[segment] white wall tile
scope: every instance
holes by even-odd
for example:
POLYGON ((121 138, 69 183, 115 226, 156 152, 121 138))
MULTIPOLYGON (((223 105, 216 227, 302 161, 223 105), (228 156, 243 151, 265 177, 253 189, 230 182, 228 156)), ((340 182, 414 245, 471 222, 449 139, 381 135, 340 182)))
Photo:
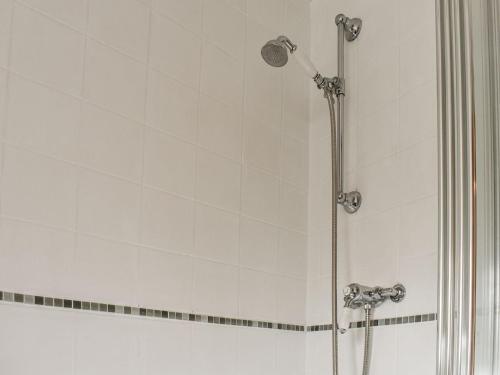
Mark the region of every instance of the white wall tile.
POLYGON ((75 374, 82 375, 88 375, 98 373, 103 371, 109 374, 137 374, 139 369, 139 341, 138 339, 139 327, 138 321, 124 317, 119 317, 109 316, 105 315, 93 315, 83 316, 75 322, 76 329, 75 348, 75 374))
POLYGON ((150 69, 149 78, 148 91, 146 109, 146 118, 147 124, 157 129, 165 131, 194 143, 197 135, 198 105, 198 92, 187 86, 179 83, 165 75, 150 69))
POLYGON ((152 250, 141 248, 139 254, 139 262, 138 273, 139 277, 138 288, 138 304, 141 306, 178 311, 191 311, 191 294, 193 282, 193 271, 192 260, 189 256, 171 254, 161 251, 152 250))
POLYGON ((146 375, 155 375, 164 373, 189 374, 191 366, 191 327, 190 323, 172 322, 161 322, 156 321, 145 323, 142 327, 140 332, 141 362, 141 374, 146 375))
POLYGON ((4 138, 4 134, 6 125, 6 112, 7 102, 6 104, 7 98, 7 87, 8 75, 7 70, 0 68, 0 134, 0 138, 4 138))
POLYGON ((23 0, 22 2, 45 13, 50 16, 77 29, 84 30, 85 28, 87 17, 87 8, 88 0, 23 0))
POLYGON ((76 160, 76 150, 80 113, 80 104, 79 100, 46 87, 21 78, 15 74, 11 74, 9 80, 9 97, 7 107, 8 116, 6 130, 6 139, 13 143, 22 145, 32 150, 44 153, 54 157, 72 161, 76 160))
POLYGON ((242 103, 243 89, 243 61, 237 61, 225 52, 214 45, 209 43, 203 43, 201 78, 200 86, 201 92, 221 101, 236 108, 240 107, 242 103))
POLYGON ((0 2, 0 62, 0 66, 6 67, 8 63, 9 54, 10 50, 11 30, 11 26, 13 5, 13 0, 4 0, 0 2))
POLYGON ((285 4, 286 18, 288 19, 292 19, 297 21, 301 21, 307 25, 310 15, 310 7, 308 1, 298 0, 290 0, 285 4))
POLYGON ((289 137, 284 137, 282 145, 281 168, 281 177, 296 186, 305 189, 308 184, 308 158, 307 154, 308 150, 308 146, 305 142, 289 137))
POLYGON ((401 197, 403 202, 410 202, 420 198, 432 195, 437 192, 437 142, 436 138, 431 138, 405 151, 398 155, 399 171, 401 182, 399 189, 401 189, 401 197))
POLYGON ((305 311, 306 289, 306 284, 305 280, 283 277, 276 277, 277 314, 276 319, 280 322, 289 322, 302 323, 306 321, 305 311))
POLYGON ((85 233, 95 234, 119 240, 130 241, 138 241, 140 202, 140 187, 135 184, 101 174, 84 170, 80 170, 79 175, 78 204, 78 229, 85 233))
POLYGON ((203 373, 209 375, 231 375, 236 373, 237 363, 237 356, 238 330, 231 327, 226 327, 200 324, 193 327, 193 345, 192 370, 194 374, 203 373))
POLYGON ((0 263, 7 265, 0 275, 0 283, 5 290, 10 290, 28 294, 68 296, 72 297, 75 284, 72 271, 75 237, 73 233, 21 222, 4 219, 0 223, 0 263))
POLYGON ((142 173, 142 156, 143 126, 126 118, 119 116, 89 104, 82 104, 82 120, 79 132, 78 159, 82 164, 88 167, 125 178, 136 182, 140 181, 142 173))
POLYGON ((289 276, 302 278, 306 279, 307 263, 307 236, 303 234, 282 229, 280 235, 277 268, 280 273, 289 276))
POLYGON ((397 149, 398 131, 398 111, 394 109, 395 103, 392 103, 367 116, 360 116, 357 128, 357 165, 360 166, 371 164, 384 158, 395 154, 397 149))
POLYGON ((240 295, 239 308, 239 316, 244 319, 259 319, 272 321, 276 320, 276 311, 277 309, 276 294, 277 289, 276 284, 276 277, 266 273, 244 269, 240 269, 239 291, 240 295))
POLYGON ((353 245, 350 249, 350 263, 353 267, 353 276, 355 281, 366 285, 390 283, 396 282, 397 272, 398 240, 399 223, 398 210, 392 210, 381 214, 373 215, 369 217, 355 221, 348 229, 352 231, 353 245), (385 269, 383 273, 378 272, 381 268, 385 269))
MULTIPOLYGON (((398 349, 397 340, 397 328, 394 326, 377 327, 373 337, 373 348, 370 366, 371 373, 380 374, 395 375, 400 373, 396 371, 396 353, 398 349)), ((358 345, 362 346, 360 342, 358 345)))
POLYGON ((194 32, 200 33, 202 28, 202 6, 203 0, 186 0, 180 2, 176 0, 151 0, 154 10, 162 14, 172 18, 185 27, 194 32))
POLYGON ((151 189, 144 189, 143 196, 143 202, 141 224, 141 240, 143 244, 176 252, 187 253, 192 252, 194 245, 194 205, 192 201, 159 191, 151 189))
POLYGON ((363 200, 363 210, 358 211, 360 217, 384 211, 388 209, 397 207, 400 203, 400 199, 399 186, 394 186, 394 181, 398 181, 399 174, 398 157, 394 155, 378 161, 364 167, 359 166, 356 171, 356 187, 358 191, 362 192, 363 200))
POLYGON ((370 46, 377 45, 380 47, 393 46, 399 42, 399 15, 399 0, 385 0, 377 2, 361 2, 353 3, 353 7, 352 11, 356 12, 357 16, 362 18, 364 27, 365 26, 371 31, 368 33, 362 33, 357 41, 361 51, 370 49, 370 46), (379 21, 383 18, 384 22, 379 21))
POLYGON ((276 340, 277 344, 276 349, 276 373, 280 375, 293 375, 305 374, 306 335, 297 335, 291 332, 278 332, 276 335, 276 340))
POLYGON ((196 208, 195 245, 195 254, 201 257, 234 265, 238 264, 239 225, 239 216, 231 213, 207 206, 198 204, 196 208))
POLYGON ((431 197, 422 199, 403 207, 400 211, 399 244, 399 251, 401 256, 412 256, 433 254, 437 253, 438 241, 438 199, 435 195, 431 197))
POLYGON ((241 11, 245 12, 247 7, 246 4, 247 0, 224 0, 226 3, 232 6, 241 11))
POLYGON ((204 0, 203 9, 203 27, 204 35, 212 42, 221 48, 235 58, 239 60, 243 59, 245 48, 245 32, 246 28, 245 21, 245 15, 238 10, 224 2, 219 0, 204 0))
POLYGON ((198 313, 209 314, 220 316, 229 316, 233 317, 238 315, 238 268, 234 266, 228 265, 197 259, 194 263, 193 300, 193 311, 198 313))
POLYGON ((406 288, 408 297, 397 306, 398 310, 398 315, 403 316, 418 313, 424 314, 437 311, 437 304, 438 298, 437 294, 438 276, 438 258, 437 254, 432 254, 428 255, 408 256, 400 257, 398 266, 399 270, 398 282, 401 282, 406 288))
POLYGON ((303 232, 307 232, 307 194, 300 190, 286 183, 281 183, 280 204, 280 224, 289 229, 303 232))
POLYGON ((196 147, 190 144, 167 135, 152 129, 148 128, 145 133, 144 154, 144 184, 172 192, 173 193, 190 197, 194 197, 195 179, 196 155, 196 147))
POLYGON ((411 90, 401 97, 399 104, 400 121, 399 124, 399 149, 405 149, 431 137, 436 137, 437 131, 437 93, 435 89, 436 82, 432 81, 428 83, 411 90))
POLYGON ((247 11, 250 17, 266 26, 271 28, 275 30, 279 30, 283 26, 285 10, 285 4, 284 0, 273 0, 269 1, 263 0, 251 0, 247 2, 247 11))
POLYGON ((149 19, 149 9, 143 4, 135 0, 89 0, 89 10, 87 31, 89 35, 141 61, 145 61, 146 59, 148 45, 149 19))
POLYGON ((240 266, 257 270, 272 272, 276 272, 277 266, 277 259, 279 240, 279 229, 272 225, 258 221, 242 217, 240 220, 240 245, 239 262, 240 266))
POLYGON ((279 208, 280 186, 279 179, 265 172, 252 168, 248 167, 243 170, 241 196, 242 213, 251 217, 271 223, 276 224, 279 220, 279 208))
MULTIPOLYGON (((331 373, 332 373, 332 365, 331 336, 331 332, 319 332, 314 335, 307 335, 307 357, 306 362, 307 366, 306 371, 306 375, 321 374, 325 375, 331 373)), ((346 365, 346 357, 343 357, 345 361, 339 361, 339 367, 346 365)), ((341 351, 343 346, 338 346, 341 351)), ((352 347, 348 348, 352 350, 352 347)))
POLYGON ((198 150, 196 192, 197 200, 225 209, 233 211, 239 211, 240 205, 240 182, 241 166, 237 163, 203 150, 198 150))
MULTIPOLYGON (((154 15, 151 20, 150 61, 151 66, 172 77, 188 85, 193 88, 198 88, 199 84, 200 70, 200 61, 201 41, 199 37, 165 17, 154 15)), ((175 2, 174 1, 165 0, 171 3, 175 2)))
POLYGON ((414 33, 419 28, 435 17, 435 2, 431 0, 425 0, 417 2, 414 2, 410 0, 401 0, 399 7, 399 16, 401 37, 403 38, 414 33))
POLYGON ((240 328, 238 331, 238 366, 236 374, 241 375, 250 375, 254 374, 271 375, 276 373, 276 333, 271 331, 240 328))
POLYGON ((399 92, 399 80, 398 76, 399 70, 399 49, 392 45, 382 48, 378 44, 373 43, 360 50, 359 60, 363 62, 359 64, 358 93, 358 109, 360 115, 368 115, 393 102, 398 98, 399 92), (385 95, 379 95, 381 91, 385 95))
POLYGON ((138 249, 134 246, 126 244, 108 241, 85 235, 78 235, 76 245, 74 264, 74 295, 70 296, 85 300, 111 303, 116 304, 130 304, 136 301, 137 269, 138 249))
POLYGON ((241 161, 242 145, 242 112, 232 106, 228 106, 205 95, 201 95, 200 102, 198 141, 201 146, 211 151, 235 160, 236 161, 241 161))
MULTIPOLYGON (((401 44, 400 59, 400 93, 403 94, 411 89, 428 82, 436 82, 436 60, 428 57, 436 55, 436 37, 434 26, 435 20, 429 20, 414 33, 403 40, 401 44)), ((423 3, 429 2, 425 0, 423 3)))
POLYGON ((79 33, 21 5, 16 5, 14 11, 12 39, 11 62, 11 68, 15 71, 56 88, 75 95, 80 94, 82 83, 83 55, 84 51, 84 37, 79 33))
POLYGON ((68 369, 73 369, 74 337, 74 315, 70 312, 47 310, 33 309, 22 306, 2 305, 0 309, 0 317, 2 321, 9 322, 3 329, 3 333, 0 337, 0 356, 2 372, 13 374, 49 373, 59 375, 68 374, 68 369), (30 360, 26 360, 26 354, 30 354, 30 360))
POLYGON ((428 322, 415 325, 402 325, 398 331, 397 338, 398 345, 397 356, 397 373, 403 372, 409 375, 426 374, 431 374, 435 372, 436 366, 436 322, 428 322))
POLYGON ((77 176, 75 167, 69 164, 10 147, 6 147, 4 151, 5 155, 3 174, 1 208, 4 215, 11 216, 50 225, 71 229, 75 227, 76 207, 77 176))
POLYGON ((283 124, 285 134, 298 139, 308 141, 309 113, 309 95, 311 87, 311 81, 305 76, 301 67, 292 60, 283 73, 285 78, 284 82, 283 99, 283 124))
POLYGON ((281 138, 280 127, 274 123, 260 121, 253 117, 244 117, 244 162, 265 170, 277 176, 280 171, 280 152, 281 138))
MULTIPOLYGON (((13 290, 39 294, 251 319, 304 321, 305 280, 300 261, 305 239, 307 206, 306 191, 309 83, 292 64, 286 74, 263 63, 258 51, 284 24, 286 4, 290 15, 282 29, 291 33, 304 49, 308 49, 307 3, 259 2, 247 5, 245 0, 126 0, 118 4, 117 0, 23 0, 16 3, 9 100, 7 138, 5 171, 2 176, 1 213, 71 230, 63 231, 3 218, 0 257, 11 265, 25 266, 21 272, 5 271, 0 278, 13 290), (300 228, 305 234, 289 233, 282 227, 300 228), (288 116, 282 119, 284 93, 288 116), (280 178, 293 184, 281 189, 280 178), (253 32, 246 41, 247 24, 253 32), (38 152, 69 163, 40 156, 38 152), (290 79, 284 92, 283 78, 290 79), (281 139, 288 140, 282 153, 281 139), (19 151, 14 145, 35 152, 19 151), (243 129, 244 114, 249 124, 243 129), (242 202, 246 212, 240 215, 242 202)), ((275 331, 238 328, 135 319, 74 312, 76 324, 63 325, 71 343, 61 351, 50 342, 38 364, 40 371, 60 373, 60 362, 71 374, 110 373, 171 373, 246 374, 303 373, 300 341, 275 331), (52 364, 56 351, 59 363, 52 364)), ((11 0, 0 1, 1 17, 0 66, 7 66, 11 0)), ((31 366, 3 359, 11 373, 33 373, 31 366)), ((13 345, 26 359, 37 347, 13 345)), ((0 107, 0 124, 3 128, 4 107, 0 107)))
POLYGON ((130 117, 135 120, 143 121, 144 117, 146 86, 146 66, 134 60, 99 43, 89 39, 87 42, 87 50, 85 68, 84 96, 92 102, 111 110, 130 117))

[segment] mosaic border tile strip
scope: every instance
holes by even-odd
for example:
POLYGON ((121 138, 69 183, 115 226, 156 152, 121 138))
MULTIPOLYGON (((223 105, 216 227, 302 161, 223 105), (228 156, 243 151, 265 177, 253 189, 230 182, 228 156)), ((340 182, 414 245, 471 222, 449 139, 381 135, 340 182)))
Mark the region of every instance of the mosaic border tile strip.
MULTIPOLYGON (((332 324, 316 325, 309 326, 233 318, 164 310, 153 309, 142 307, 136 307, 95 302, 42 296, 2 291, 0 291, 0 301, 23 304, 86 311, 146 317, 153 318, 185 321, 206 323, 220 325, 224 325, 270 329, 300 332, 318 332, 332 330, 332 324)), ((405 324, 418 323, 437 320, 437 314, 434 313, 408 316, 377 319, 372 320, 372 327, 405 324)), ((365 327, 366 323, 365 321, 350 322, 350 329, 360 328, 365 327)))
MULTIPOLYGON (((430 313, 428 314, 421 314, 408 316, 398 317, 384 318, 371 320, 371 324, 373 327, 393 325, 408 324, 419 323, 437 320, 437 313, 430 313)), ((327 331, 332 329, 332 324, 327 324, 323 325, 315 325, 307 327, 307 332, 314 332, 327 331)), ((366 321, 358 321, 354 322, 351 322, 349 328, 351 329, 360 328, 364 328, 366 325, 366 321)))
POLYGON ((306 328, 304 325, 300 325, 234 318, 233 318, 164 310, 153 309, 142 307, 136 307, 95 302, 57 298, 0 291, 0 301, 40 306, 107 313, 165 319, 207 323, 212 324, 282 330, 304 332, 306 328))

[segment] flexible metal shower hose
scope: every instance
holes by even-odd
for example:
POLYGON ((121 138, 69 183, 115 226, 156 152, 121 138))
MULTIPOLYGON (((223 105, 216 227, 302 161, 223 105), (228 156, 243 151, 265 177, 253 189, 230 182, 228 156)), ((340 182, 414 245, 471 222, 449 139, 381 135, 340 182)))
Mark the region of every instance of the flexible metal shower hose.
POLYGON ((335 114, 335 102, 332 91, 325 90, 325 96, 328 101, 330 114, 331 130, 331 161, 332 203, 332 211, 331 215, 332 225, 332 294, 332 363, 333 375, 338 375, 338 348, 337 315, 337 193, 336 188, 337 184, 336 161, 336 137, 335 114))
MULTIPOLYGON (((336 136, 335 102, 332 91, 325 90, 325 96, 328 102, 330 115, 331 131, 331 162, 332 202, 332 242, 331 246, 332 250, 332 307, 332 365, 333 375, 338 375, 338 336, 337 313, 337 222, 337 174, 336 167, 337 163, 336 148, 336 136)), ((372 326, 371 328, 372 310, 373 309, 369 308, 365 310, 366 325, 365 330, 364 353, 362 375, 368 375, 370 362, 371 350, 372 326)))
POLYGON ((364 349, 363 364, 362 375, 369 375, 369 369, 371 353, 372 329, 371 323, 372 317, 372 308, 366 308, 365 311, 365 332, 364 349))

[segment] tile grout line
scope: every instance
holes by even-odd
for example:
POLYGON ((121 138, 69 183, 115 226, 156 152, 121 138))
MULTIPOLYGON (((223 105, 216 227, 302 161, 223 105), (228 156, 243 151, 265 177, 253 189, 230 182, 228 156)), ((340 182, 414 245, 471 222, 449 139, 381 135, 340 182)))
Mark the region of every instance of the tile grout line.
MULTIPOLYGON (((48 307, 49 308, 59 308, 71 310, 105 313, 171 320, 176 320, 219 325, 225 325, 243 327, 268 329, 311 333, 316 332, 328 331, 332 329, 332 324, 316 325, 293 324, 274 322, 217 316, 195 313, 191 313, 131 306, 69 299, 0 291, 0 302, 48 307)), ((437 320, 437 314, 435 313, 398 317, 375 319, 371 322, 373 327, 418 323, 429 322, 437 320)), ((361 328, 365 327, 365 321, 350 322, 349 329, 361 328)))

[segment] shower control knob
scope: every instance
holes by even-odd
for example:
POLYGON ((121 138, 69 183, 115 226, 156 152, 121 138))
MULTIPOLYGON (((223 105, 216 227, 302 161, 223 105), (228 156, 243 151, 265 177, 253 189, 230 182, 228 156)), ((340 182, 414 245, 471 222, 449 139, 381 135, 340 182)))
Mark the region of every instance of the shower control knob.
POLYGON ((350 287, 351 286, 348 286, 343 289, 344 296, 349 297, 354 297, 356 295, 356 291, 355 289, 350 287))

